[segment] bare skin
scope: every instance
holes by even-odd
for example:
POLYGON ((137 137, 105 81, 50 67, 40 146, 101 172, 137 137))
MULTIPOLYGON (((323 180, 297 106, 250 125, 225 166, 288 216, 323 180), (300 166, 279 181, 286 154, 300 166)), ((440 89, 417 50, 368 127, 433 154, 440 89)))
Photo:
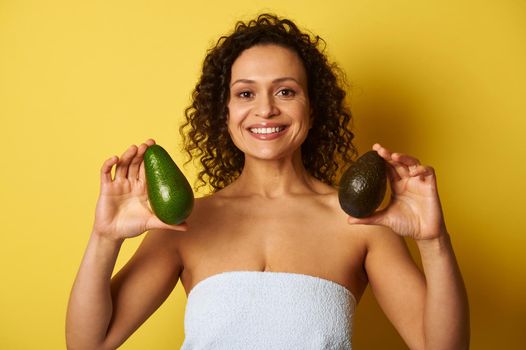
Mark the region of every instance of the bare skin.
POLYGON ((199 200, 194 214, 188 221, 190 227, 189 231, 180 235, 178 245, 182 261, 186 264, 180 278, 188 294, 197 283, 210 276, 225 271, 240 270, 293 272, 316 276, 334 281, 344 286, 359 299, 368 281, 362 264, 366 252, 364 231, 348 225, 345 213, 340 209, 334 190, 325 189, 323 185, 319 188, 326 191, 313 194, 299 194, 271 199, 260 197, 256 195, 240 197, 221 193, 217 195, 199 200), (206 220, 197 220, 208 212, 206 220))
POLYGON ((150 139, 138 147, 132 146, 120 157, 107 160, 101 170, 101 195, 98 202, 94 227, 87 249, 72 290, 66 324, 68 349, 114 349, 124 342, 163 302, 180 279, 187 294, 201 281, 218 273, 235 270, 292 272, 315 276, 336 282, 348 289, 359 300, 369 283, 381 307, 411 349, 467 349, 469 344, 469 321, 465 291, 443 218, 433 169, 411 156, 392 152, 378 144, 372 146, 389 164, 389 178, 394 195, 389 207, 367 219, 350 218, 340 209, 335 189, 311 177, 303 166, 299 149, 311 125, 305 72, 299 58, 289 50, 271 45, 253 47, 243 52, 233 65, 228 127, 233 141, 245 154, 245 166, 240 177, 224 189, 212 195, 197 199, 192 213, 184 225, 170 226, 159 222, 148 208, 144 183, 143 153, 155 141, 150 139), (148 231, 136 253, 121 271, 110 279, 120 247, 126 238, 140 235, 148 231), (271 123, 287 126, 284 135, 272 140, 263 140, 252 135, 251 127, 265 127, 271 123), (415 239, 420 250, 424 271, 420 271, 412 260, 404 243, 403 235, 415 239), (109 173, 115 164, 117 174, 114 180, 109 173))

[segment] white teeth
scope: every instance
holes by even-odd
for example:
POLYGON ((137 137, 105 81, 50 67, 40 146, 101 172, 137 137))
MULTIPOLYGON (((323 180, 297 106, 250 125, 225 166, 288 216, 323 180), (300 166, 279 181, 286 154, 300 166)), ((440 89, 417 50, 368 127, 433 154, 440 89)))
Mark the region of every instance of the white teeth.
POLYGON ((252 133, 261 134, 267 134, 276 133, 281 131, 285 129, 285 126, 279 126, 281 127, 265 128, 250 128, 250 130, 252 133))

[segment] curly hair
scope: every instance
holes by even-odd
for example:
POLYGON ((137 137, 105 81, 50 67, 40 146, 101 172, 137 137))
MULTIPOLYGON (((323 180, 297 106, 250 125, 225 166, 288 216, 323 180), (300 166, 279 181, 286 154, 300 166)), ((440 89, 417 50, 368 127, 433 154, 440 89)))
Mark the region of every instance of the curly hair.
POLYGON ((299 56, 304 65, 307 75, 308 93, 313 119, 313 125, 301 147, 302 161, 307 171, 313 176, 324 183, 335 186, 340 163, 349 164, 357 152, 352 142, 354 135, 351 131, 351 111, 344 105, 345 92, 341 86, 345 84, 344 74, 335 63, 329 63, 324 53, 325 42, 318 36, 312 36, 303 32, 289 19, 283 19, 271 14, 262 14, 247 23, 240 21, 236 23, 234 31, 230 35, 221 37, 213 48, 208 51, 203 64, 201 76, 192 94, 192 104, 185 109, 186 122, 180 127, 184 148, 190 158, 185 164, 195 158, 200 159, 202 169, 198 174, 196 190, 206 184, 208 179, 214 193, 230 184, 240 175, 244 165, 244 154, 234 145, 227 128, 228 103, 231 68, 235 60, 243 51, 256 45, 275 44, 292 50, 299 56))

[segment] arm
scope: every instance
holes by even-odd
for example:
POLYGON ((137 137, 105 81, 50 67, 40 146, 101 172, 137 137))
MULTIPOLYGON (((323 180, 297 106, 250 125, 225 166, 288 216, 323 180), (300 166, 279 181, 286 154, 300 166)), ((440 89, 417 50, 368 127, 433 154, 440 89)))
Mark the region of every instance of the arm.
POLYGON ((406 343, 412 349, 469 349, 469 321, 466 294, 458 266, 447 234, 431 241, 417 242, 421 257, 424 273, 420 271, 412 259, 403 238, 388 228, 380 226, 371 226, 368 251, 365 265, 372 291, 380 306, 406 343))
POLYGON ((124 267, 110 280, 120 246, 119 243, 110 242, 96 233, 92 234, 71 293, 68 309, 66 328, 68 349, 117 349, 164 301, 176 285, 182 270, 182 264, 178 256, 173 238, 174 233, 167 230, 151 230, 146 236, 137 251, 124 267))
POLYGON ((107 160, 101 170, 101 191, 97 206, 93 230, 71 292, 66 319, 66 341, 69 349, 114 349, 120 344, 164 301, 178 280, 182 265, 176 253, 176 248, 170 236, 174 234, 172 230, 186 230, 186 225, 166 225, 154 216, 148 207, 144 176, 143 158, 144 150, 155 141, 150 140, 138 148, 133 145, 124 153, 120 161, 114 157, 107 160), (111 277, 121 245, 126 238, 138 236, 147 230, 151 231, 145 238, 136 253, 124 268, 111 281, 111 277), (116 164, 115 179, 111 179, 111 168, 116 164))
POLYGON ((389 164, 389 175, 393 197, 388 207, 367 218, 360 219, 349 217, 350 224, 375 224, 369 243, 366 267, 372 289, 380 305, 411 349, 467 349, 469 345, 469 316, 467 299, 464 286, 445 224, 437 191, 435 175, 431 167, 420 165, 417 159, 409 156, 390 152, 378 144, 373 147, 389 164), (421 256, 424 273, 420 272, 412 260, 401 236, 411 237, 415 240, 421 256))
POLYGON ((105 349, 102 345, 105 340, 108 327, 112 314, 112 299, 110 291, 110 280, 120 247, 120 243, 107 240, 96 233, 92 233, 72 289, 68 305, 66 320, 66 340, 68 349, 93 349, 98 348, 105 349))
POLYGON ((426 349, 469 349, 469 314, 467 296, 459 268, 456 260, 448 233, 444 232, 441 236, 431 240, 421 240, 417 242, 426 278, 427 286, 424 313, 424 320, 426 340, 426 349))

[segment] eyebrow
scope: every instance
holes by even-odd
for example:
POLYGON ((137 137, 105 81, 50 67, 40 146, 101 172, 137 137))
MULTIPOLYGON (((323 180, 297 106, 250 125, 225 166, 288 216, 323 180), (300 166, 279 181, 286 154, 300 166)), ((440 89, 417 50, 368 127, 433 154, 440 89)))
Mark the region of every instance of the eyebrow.
MULTIPOLYGON (((272 81, 272 83, 280 83, 286 81, 293 81, 298 84, 301 84, 295 78, 289 77, 281 77, 283 78, 278 78, 272 81)), ((238 83, 243 83, 252 84, 256 82, 254 80, 246 79, 239 79, 235 81, 229 86, 232 86, 238 83)))

